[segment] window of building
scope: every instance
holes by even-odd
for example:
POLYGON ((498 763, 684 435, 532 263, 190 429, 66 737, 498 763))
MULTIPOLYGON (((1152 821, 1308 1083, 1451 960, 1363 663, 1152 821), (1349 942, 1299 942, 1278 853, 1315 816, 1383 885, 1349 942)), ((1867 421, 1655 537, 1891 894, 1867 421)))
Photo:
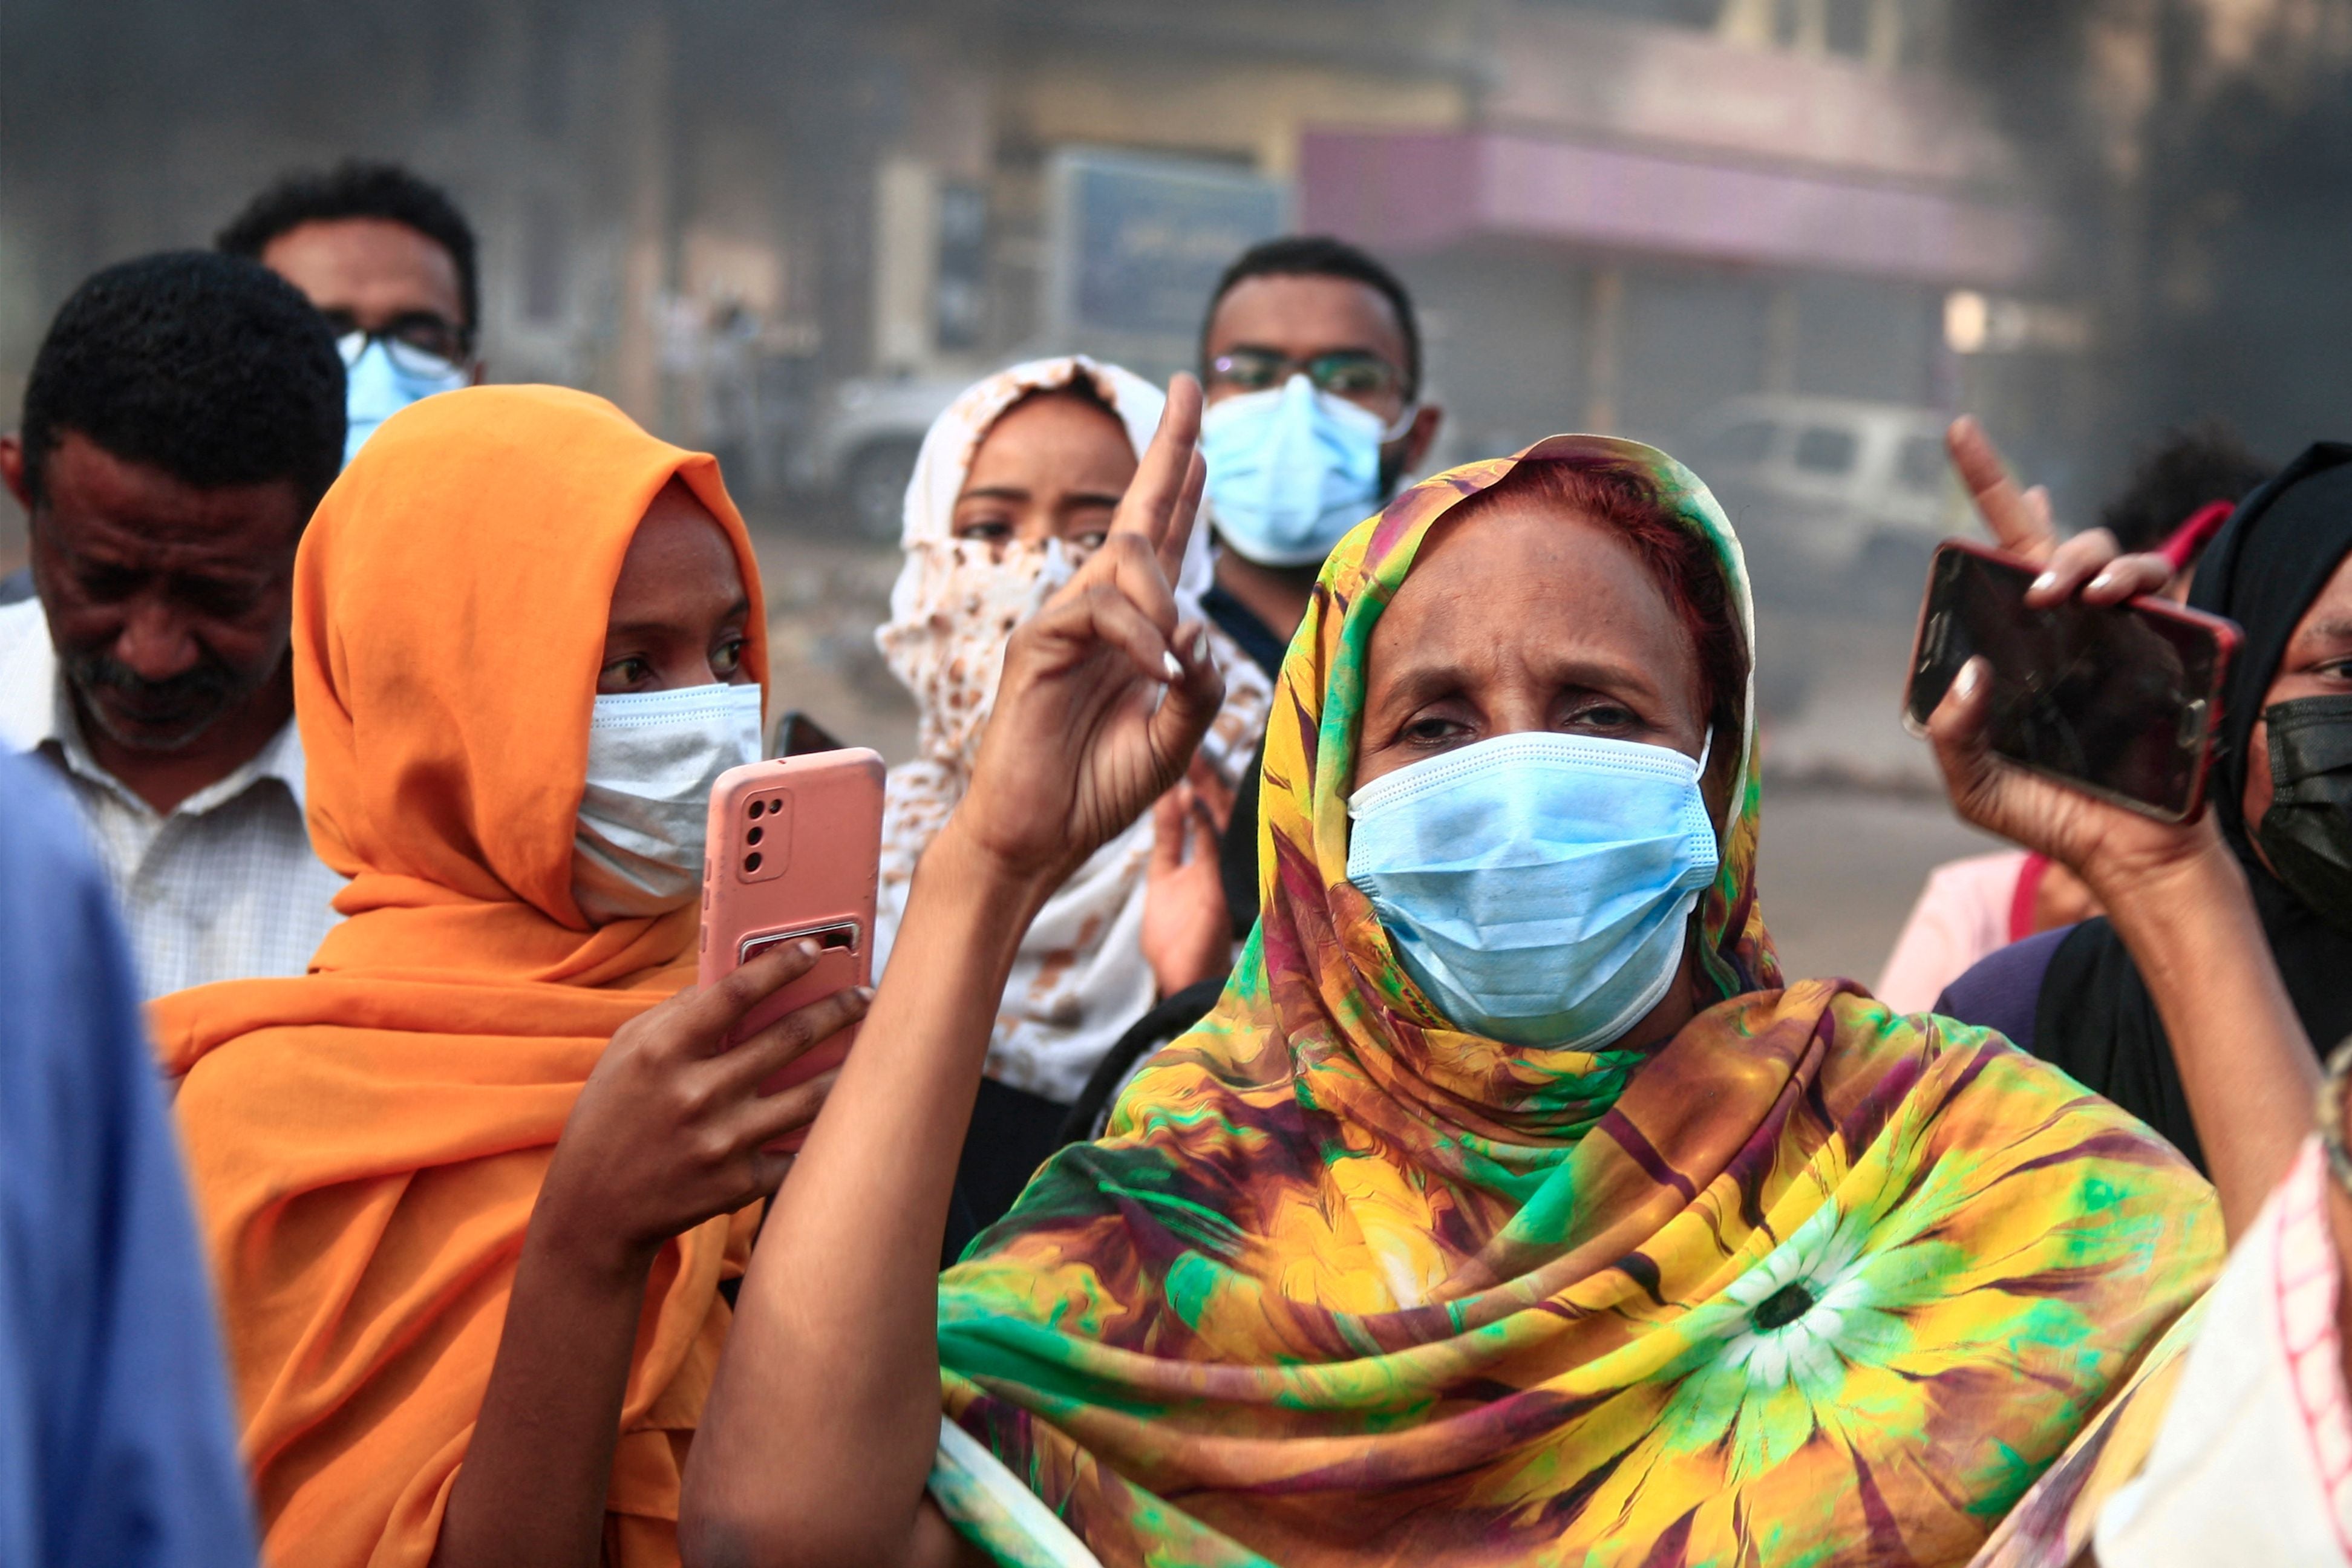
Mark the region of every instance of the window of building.
POLYGON ((1717 27, 1722 8, 1722 0, 1549 0, 1549 4, 1564 9, 1581 10, 1666 26, 1706 30, 1717 27))
POLYGON ((1857 58, 1864 58, 1868 54, 1871 0, 1822 0, 1824 9, 1823 23, 1823 46, 1832 53, 1857 58))
POLYGON ((978 349, 983 338, 987 275, 987 200, 985 188, 975 184, 950 181, 941 183, 938 195, 939 254, 934 292, 934 336, 937 348, 947 353, 978 349))

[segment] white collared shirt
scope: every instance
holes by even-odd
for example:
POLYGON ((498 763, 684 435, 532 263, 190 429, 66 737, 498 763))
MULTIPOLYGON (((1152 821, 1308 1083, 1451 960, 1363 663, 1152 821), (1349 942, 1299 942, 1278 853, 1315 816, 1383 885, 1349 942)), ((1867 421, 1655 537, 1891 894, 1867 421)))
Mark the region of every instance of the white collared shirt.
POLYGON ((0 607, 0 745, 41 756, 68 784, 124 915, 145 997, 224 979, 302 974, 326 931, 341 918, 329 905, 346 880, 315 858, 304 822, 304 754, 291 720, 247 763, 161 815, 97 763, 84 745, 38 599, 0 607))

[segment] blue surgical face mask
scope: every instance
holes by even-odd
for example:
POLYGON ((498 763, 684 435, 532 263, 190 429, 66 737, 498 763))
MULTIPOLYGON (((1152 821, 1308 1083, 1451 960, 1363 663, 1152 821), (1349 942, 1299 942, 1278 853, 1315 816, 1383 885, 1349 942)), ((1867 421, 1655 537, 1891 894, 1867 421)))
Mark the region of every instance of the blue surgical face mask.
POLYGON ((383 338, 370 338, 347 367, 347 431, 344 461, 347 465, 381 424, 398 411, 433 394, 462 389, 470 380, 467 369, 411 349, 403 357, 416 363, 397 362, 383 338), (425 370, 426 364, 446 366, 437 370, 425 370))
POLYGON ((1704 766, 1671 748, 1542 731, 1505 735, 1412 764, 1366 784, 1350 796, 1349 880, 1371 900, 1401 963, 1431 1002, 1462 1031, 1517 1045, 1592 1049, 1616 1041, 1662 999, 1680 965, 1689 913, 1719 862, 1715 831, 1699 784, 1704 766))
POLYGON ((761 688, 754 683, 723 684, 596 697, 590 727, 585 784, 575 834, 572 889, 576 905, 594 923, 658 913, 690 901, 699 885, 705 847, 709 797, 721 773, 761 758, 761 688))
POLYGON ((1281 387, 1224 398, 1203 411, 1200 445, 1207 468, 1206 493, 1217 534, 1233 549, 1250 561, 1268 566, 1318 565, 1349 531, 1384 504, 1380 448, 1409 428, 1414 413, 1409 408, 1395 426, 1384 428, 1376 416, 1345 399, 1317 390, 1305 374, 1296 374, 1281 387))

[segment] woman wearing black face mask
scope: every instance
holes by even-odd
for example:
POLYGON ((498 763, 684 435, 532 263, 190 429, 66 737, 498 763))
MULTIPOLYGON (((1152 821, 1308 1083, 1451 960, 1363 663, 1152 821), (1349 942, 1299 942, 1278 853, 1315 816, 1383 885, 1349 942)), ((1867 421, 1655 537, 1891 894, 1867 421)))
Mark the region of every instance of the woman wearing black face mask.
MULTIPOLYGON (((2352 1032, 2352 444, 2318 443, 2244 501, 2200 563, 2189 603, 2239 622, 2245 637, 2226 690, 2222 745, 2209 788, 2218 825, 2243 864, 2268 942, 2308 1037, 2324 1049, 2352 1032)), ((2001 1029, 2014 1041, 2147 1121, 2204 1169, 2205 1162, 2168 1037, 2146 983, 2104 917, 2025 941, 1988 958, 1950 986, 1935 1011, 2001 1029)), ((2113 558, 2113 541, 2101 534, 2072 542, 2051 563, 2053 577, 2110 585, 2089 596, 2113 600, 2112 584, 2154 557, 2113 558)))

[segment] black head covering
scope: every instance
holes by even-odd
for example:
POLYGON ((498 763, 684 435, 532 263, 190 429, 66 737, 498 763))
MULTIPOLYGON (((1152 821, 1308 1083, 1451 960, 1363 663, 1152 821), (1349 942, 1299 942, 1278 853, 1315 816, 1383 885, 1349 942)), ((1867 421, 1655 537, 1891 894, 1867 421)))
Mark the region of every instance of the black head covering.
MULTIPOLYGON (((2207 793, 2219 826, 2245 868, 2257 910, 2290 994, 2309 1037, 2324 1049, 2352 1032, 2352 938, 2335 931, 2266 869, 2252 850, 2243 815, 2251 736, 2296 626, 2352 546, 2352 444, 2317 443, 2242 501, 2196 567, 2189 605, 2236 621, 2245 634, 2225 690, 2221 744, 2207 793)), ((2034 1048, 2037 1054, 2147 1122, 2205 1168, 2169 1044, 2145 984, 2108 921, 2086 921, 2062 942, 2049 963, 2036 1012, 2034 1048)))

